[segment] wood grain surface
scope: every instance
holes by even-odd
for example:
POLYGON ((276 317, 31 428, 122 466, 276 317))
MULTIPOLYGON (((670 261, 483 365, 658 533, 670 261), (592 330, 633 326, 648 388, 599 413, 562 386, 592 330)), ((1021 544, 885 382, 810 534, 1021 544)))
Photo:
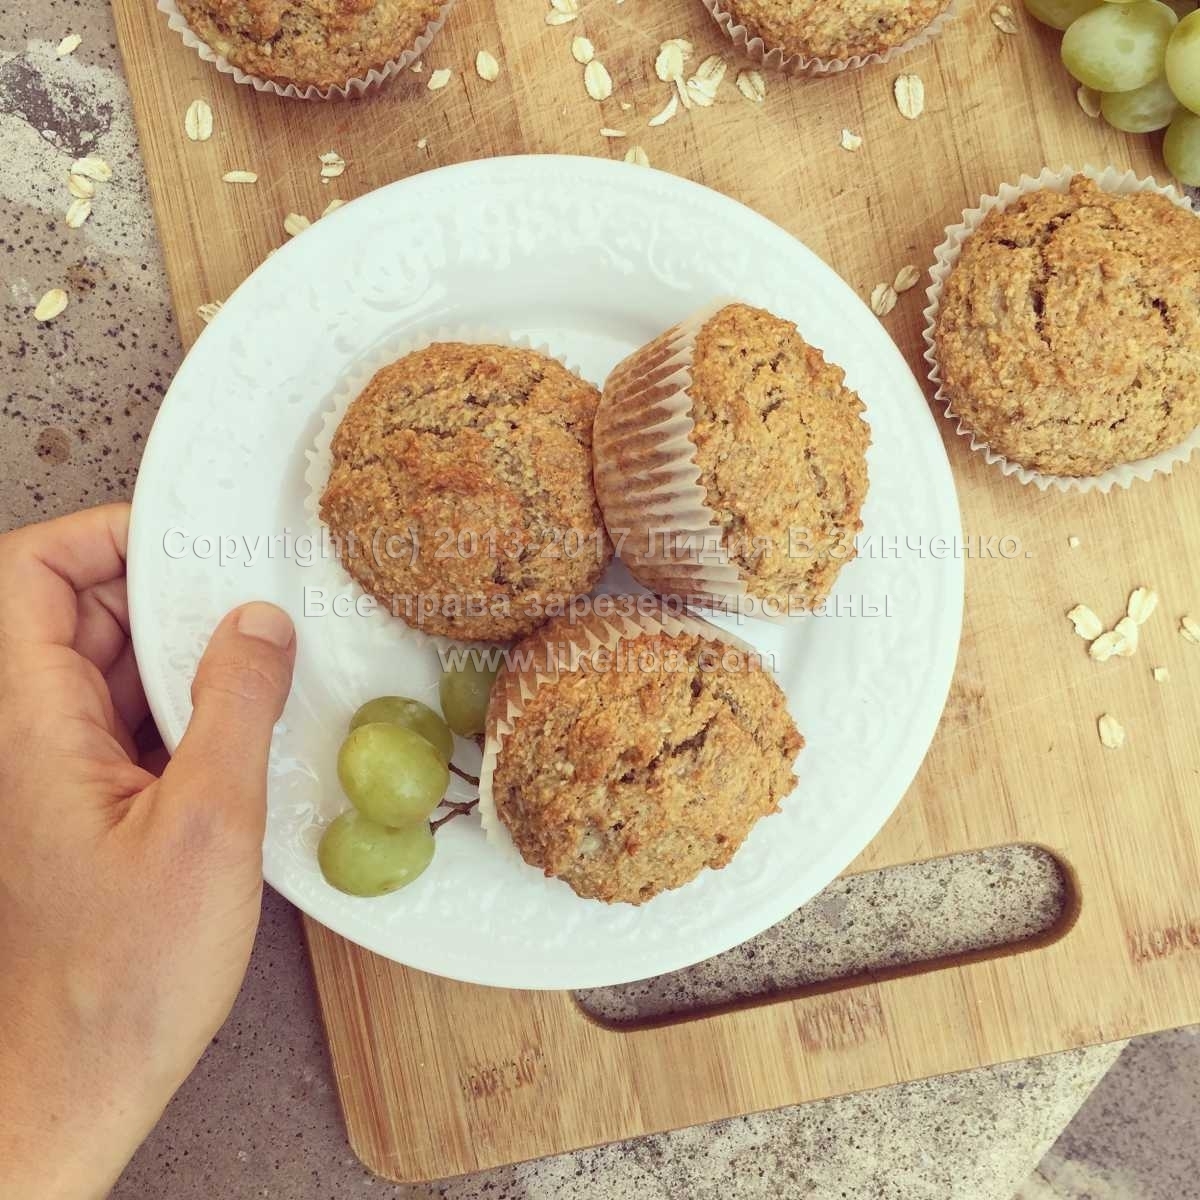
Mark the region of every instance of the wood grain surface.
MULTIPOLYGON (((435 1178, 667 1128, 1200 1021, 1200 649, 1178 636, 1179 615, 1200 609, 1192 539, 1200 525, 1200 465, 1108 497, 1043 495, 998 475, 942 422, 969 536, 1019 538, 1023 556, 968 561, 966 626, 950 700, 931 754, 896 815, 851 869, 860 870, 1018 841, 1048 847, 1070 872, 1076 903, 1055 934, 1034 946, 908 974, 867 978, 737 1011, 632 1032, 606 1029, 584 1015, 569 995, 495 992, 422 975, 369 955, 310 922, 309 945, 351 1141, 369 1168, 398 1181, 435 1178), (1164 597, 1135 657, 1094 664, 1063 616, 1079 600, 1115 621, 1131 587, 1151 583, 1164 597), (1122 751, 1101 747, 1095 720, 1108 710, 1129 730, 1122 751), (1153 682, 1153 665, 1170 667, 1169 683, 1153 682)), ((1021 32, 1007 37, 990 23, 987 2, 970 4, 940 41, 897 64, 812 82, 768 78, 766 103, 755 107, 735 90, 733 68, 713 107, 683 114, 659 129, 645 124, 670 96, 652 70, 657 44, 670 36, 694 39, 698 57, 727 47, 697 0, 584 0, 579 21, 548 28, 543 0, 461 0, 425 62, 455 69, 451 85, 434 94, 415 73, 360 103, 303 104, 260 95, 217 75, 171 33, 150 0, 113 0, 180 326, 189 345, 199 329, 198 305, 227 296, 281 241, 289 210, 316 217, 327 203, 442 164, 519 151, 619 156, 638 143, 656 167, 700 181, 750 205, 802 239, 864 295, 906 263, 928 266, 944 226, 1000 182, 1051 164, 1116 164, 1165 177, 1154 138, 1125 138, 1083 114, 1057 61, 1057 39, 1019 14, 1021 32), (585 32, 616 81, 611 101, 588 99, 569 42, 585 32), (901 69, 924 77, 928 108, 916 122, 899 115, 891 88, 901 69), (217 130, 209 142, 187 142, 182 115, 196 97, 211 101, 217 130), (316 156, 334 147, 350 164, 342 178, 322 186, 316 156), (477 49, 494 52, 503 72, 489 85, 472 71, 477 49), (234 167, 258 171, 256 187, 229 187, 220 176, 234 167), (839 148, 843 127, 865 138, 857 154, 839 148), (602 139, 603 126, 628 130, 626 140, 602 139)), ((886 325, 919 373, 922 288, 904 295, 886 325)))

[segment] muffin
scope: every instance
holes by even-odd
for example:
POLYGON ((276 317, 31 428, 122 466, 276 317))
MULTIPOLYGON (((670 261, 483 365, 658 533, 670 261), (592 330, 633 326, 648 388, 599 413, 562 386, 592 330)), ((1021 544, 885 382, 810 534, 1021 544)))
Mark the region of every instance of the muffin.
POLYGON ((760 309, 736 302, 675 327, 619 365, 606 384, 595 429, 596 484, 602 512, 622 557, 640 583, 659 594, 702 599, 760 615, 774 616, 810 609, 825 600, 843 564, 852 558, 868 484, 865 455, 870 438, 860 399, 844 385, 844 372, 806 342, 793 324, 760 309))
POLYGON ((803 745, 778 684, 754 653, 703 622, 660 612, 622 618, 592 614, 580 621, 556 620, 519 645, 514 658, 553 668, 503 669, 491 694, 483 791, 525 862, 565 882, 581 897, 636 905, 695 878, 704 869, 726 867, 759 818, 774 812, 794 787, 793 763, 803 745))
POLYGON ((934 352, 948 409, 991 451, 1029 470, 1057 476, 1088 477, 1156 454, 1183 441, 1200 423, 1200 219, 1156 192, 1112 193, 1077 175, 1066 192, 1036 190, 990 212, 963 243, 960 255, 943 286, 933 333, 934 352))
POLYGON ((285 86, 325 88, 342 86, 398 59, 441 17, 448 0, 175 0, 190 29, 217 54, 247 74, 285 86))
POLYGON ((745 28, 745 42, 760 38, 766 51, 777 51, 784 58, 843 60, 886 54, 905 45, 924 32, 950 6, 953 0, 715 0, 714 14, 723 25, 745 28))
POLYGON ((556 361, 531 350, 493 345, 434 343, 378 371, 348 409, 332 440, 332 467, 318 507, 344 567, 365 591, 406 622, 429 633, 470 640, 500 641, 523 635, 595 585, 612 557, 592 483, 591 433, 600 393, 556 361))

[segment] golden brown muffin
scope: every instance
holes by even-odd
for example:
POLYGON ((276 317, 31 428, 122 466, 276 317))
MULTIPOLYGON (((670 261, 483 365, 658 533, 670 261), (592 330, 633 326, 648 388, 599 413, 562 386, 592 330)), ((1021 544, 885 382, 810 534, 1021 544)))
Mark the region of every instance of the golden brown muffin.
POLYGON ((1118 464, 1148 457, 1183 440, 1200 422, 1200 219, 1156 193, 1110 194, 1080 175, 1073 180, 1068 194, 1039 190, 987 215, 965 245, 944 287, 934 336, 944 392, 952 411, 993 451, 1029 469, 1065 476, 1095 476, 1118 464))
POLYGON ((781 49, 786 55, 826 59, 840 59, 884 53, 913 39, 950 5, 951 0, 724 0, 722 7, 734 17, 736 23, 746 26, 749 36, 761 38, 768 50, 781 49))
MULTIPOLYGON (((526 862, 567 883, 582 897, 640 904, 662 891, 688 883, 705 868, 726 867, 759 818, 774 812, 796 784, 792 766, 804 743, 788 713, 784 696, 774 677, 750 656, 687 632, 672 636, 664 632, 621 640, 607 665, 587 659, 536 688, 500 748, 491 784, 497 812, 526 862)), ((569 632, 559 620, 536 632, 522 647, 536 653, 569 632)), ((506 675, 502 670, 489 709, 489 730, 501 718, 507 702, 506 675)))
POLYGON ((427 632, 463 639, 502 641, 528 632, 575 596, 590 592, 611 559, 611 549, 595 498, 591 465, 591 431, 599 393, 554 360, 527 349, 442 342, 415 352, 378 372, 349 408, 333 439, 333 468, 320 505, 321 517, 334 536, 343 564, 359 585, 396 615, 427 632))
POLYGON ((177 0, 180 10, 194 33, 217 53, 244 72, 285 85, 328 87, 342 85, 401 56, 440 15, 446 0, 177 0))
POLYGON ((662 359, 679 348, 679 331, 670 331, 621 364, 609 378, 596 425, 597 489, 602 510, 635 578, 659 594, 686 594, 687 576, 676 568, 686 557, 687 543, 656 509, 674 465, 690 444, 704 502, 720 532, 720 547, 756 602, 768 601, 776 613, 815 607, 827 596, 842 565, 852 558, 868 484, 865 454, 870 439, 860 399, 844 385, 844 372, 807 344, 793 324, 745 304, 730 304, 711 317, 694 333, 688 392, 693 430, 666 458, 665 472, 658 428, 662 420, 662 359), (654 532, 656 526, 672 531, 666 540, 654 532))

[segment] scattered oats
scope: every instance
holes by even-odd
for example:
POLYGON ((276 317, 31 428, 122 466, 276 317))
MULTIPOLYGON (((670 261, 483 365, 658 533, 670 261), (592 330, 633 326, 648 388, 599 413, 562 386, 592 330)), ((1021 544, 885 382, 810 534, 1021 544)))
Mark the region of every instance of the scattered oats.
POLYGON ((644 149, 638 145, 634 145, 629 148, 624 157, 625 162, 645 167, 649 167, 650 163, 648 156, 644 149))
POLYGON ((674 81, 674 86, 681 102, 685 109, 690 110, 693 106, 692 101, 689 96, 686 84, 683 78, 674 81))
POLYGON ((66 210, 65 219, 66 225, 73 229, 80 228, 86 221, 92 212, 92 200, 85 198, 75 198, 66 210))
POLYGON ((1186 615, 1181 618, 1180 627, 1180 634, 1188 641, 1194 644, 1200 644, 1200 623, 1190 616, 1186 615))
POLYGON ((1101 114, 1100 100, 1101 94, 1095 90, 1085 85, 1080 85, 1076 92, 1077 100, 1081 109, 1091 118, 1099 118, 1101 114))
POLYGON ((657 127, 661 126, 674 117, 677 113, 679 106, 679 99, 678 95, 673 95, 664 108, 647 122, 649 127, 657 127))
POLYGON ((765 101, 766 85, 764 78, 759 70, 748 69, 740 71, 736 79, 736 86, 738 90, 745 98, 753 103, 760 104, 765 101))
POLYGON ((571 53, 576 62, 586 66, 594 57, 594 44, 585 36, 576 36, 571 42, 571 53))
POLYGON ((492 53, 486 50, 480 50, 477 54, 475 63, 476 71, 479 77, 487 82, 493 82, 498 78, 500 71, 499 63, 492 53))
POLYGON ((702 107, 707 107, 713 104, 718 90, 727 70, 727 63, 721 55, 714 54, 705 59, 697 69, 695 73, 686 83, 687 96, 694 103, 702 107))
POLYGON ((89 156, 76 160, 71 167, 71 174, 78 175, 97 182, 106 182, 112 179, 112 170, 105 160, 95 156, 89 156))
POLYGON ((625 131, 607 127, 603 127, 600 131, 600 136, 607 138, 623 138, 627 136, 625 131))
POLYGON ((421 74, 425 70, 423 61, 419 60, 411 68, 412 73, 421 74))
POLYGON ((255 184, 258 180, 258 174, 252 171, 242 170, 233 170, 224 174, 222 178, 224 182, 231 184, 255 184))
POLYGON ((880 283, 873 289, 870 299, 870 306, 873 313, 881 318, 887 315, 895 308, 898 299, 896 291, 890 284, 880 283))
POLYGON ((896 293, 904 293, 916 286, 920 282, 922 271, 913 265, 906 265, 900 269, 892 285, 896 293))
POLYGON ((661 44, 665 46, 669 45, 677 47, 682 54, 685 61, 689 60, 693 56, 694 50, 692 42, 685 38, 676 38, 670 39, 661 44))
POLYGON ((1121 634, 1115 629, 1102 634, 1094 640, 1089 648, 1089 656, 1099 662, 1105 662, 1115 654, 1119 653, 1125 640, 1121 634))
POLYGON ((1113 631, 1121 638, 1121 643, 1116 652, 1119 657, 1132 657, 1137 651, 1139 640, 1139 626, 1131 617, 1125 616, 1118 621, 1113 631))
POLYGON ((1169 679, 1169 669, 1165 666, 1158 666, 1153 668, 1152 675, 1155 681, 1159 683, 1167 682, 1169 679))
POLYGON ((344 159, 337 153, 333 151, 320 154, 319 159, 321 163, 320 177, 325 180, 339 177, 344 173, 346 166, 344 159))
POLYGON ((1144 624, 1156 609, 1159 598, 1155 590, 1145 587, 1139 587, 1130 593, 1127 605, 1127 615, 1140 626, 1144 624))
POLYGON ((185 113, 184 126, 187 137, 194 142, 200 142, 208 140, 212 136, 213 128, 213 116, 211 108, 207 102, 198 98, 191 103, 185 113))
POLYGON ((344 205, 345 201, 339 198, 333 198, 321 213, 321 217, 326 216, 335 211, 344 205))
POLYGON ((584 80, 587 93, 594 101, 601 102, 611 97, 613 89, 612 79, 606 67, 598 59, 593 59, 585 66, 584 80))
POLYGON ((66 36, 61 40, 56 49, 56 55, 60 58, 65 57, 73 53, 82 44, 82 37, 78 34, 73 33, 66 36))
POLYGON ((545 18, 547 25, 560 25, 576 19, 579 12, 578 0, 551 0, 551 10, 545 18))
POLYGON ((94 197, 95 189, 93 182, 83 175, 71 174, 68 179, 68 189, 73 198, 88 199, 94 197))
POLYGON ((840 144, 843 149, 850 152, 855 152, 859 150, 863 144, 863 138, 848 129, 843 129, 841 135, 840 144))
POLYGON ((40 300, 34 310, 34 318, 40 322, 49 322, 61 314, 67 306, 69 301, 67 293, 62 289, 56 288, 45 293, 40 300))
POLYGON ((665 82, 674 82, 682 78, 685 64, 685 57, 678 41, 665 42, 661 45, 655 61, 655 72, 658 78, 665 82))
POLYGON ((990 18, 994 26, 1006 35, 1016 35, 1019 31, 1019 25, 1016 15, 1010 6, 1002 3, 994 6, 990 12, 990 18))
POLYGON ((1125 741, 1125 730, 1116 718, 1108 714, 1103 714, 1098 721, 1098 729, 1100 741, 1106 748, 1115 749, 1121 748, 1125 741))
POLYGON ((1080 604, 1071 609, 1066 615, 1073 625, 1076 634, 1090 641, 1100 636, 1104 631, 1104 626, 1097 614, 1087 606, 1080 604))
POLYGON ((291 212, 285 217, 284 226, 285 232, 290 236, 294 237, 310 227, 311 223, 307 217, 297 213, 291 212))
POLYGON ((424 151, 428 145, 428 139, 425 137, 421 137, 416 143, 416 149, 424 151))
POLYGON ((895 79, 894 86, 895 99, 901 115, 910 120, 915 120, 923 113, 925 105, 925 89, 923 81, 918 74, 902 74, 895 79))
POLYGON ((428 90, 435 91, 442 89, 449 83, 452 75, 452 70, 449 68, 441 68, 431 72, 427 85, 428 90))
POLYGON ((197 314, 206 325, 210 323, 223 306, 223 302, 208 302, 200 305, 197 310, 197 314))
POLYGON ((632 110, 633 106, 631 102, 625 101, 620 101, 620 107, 622 110, 627 112, 632 110))
POLYGON ((1075 535, 1070 535, 1068 538, 1068 546, 1072 549, 1078 548, 1081 544, 1081 539, 1075 535))

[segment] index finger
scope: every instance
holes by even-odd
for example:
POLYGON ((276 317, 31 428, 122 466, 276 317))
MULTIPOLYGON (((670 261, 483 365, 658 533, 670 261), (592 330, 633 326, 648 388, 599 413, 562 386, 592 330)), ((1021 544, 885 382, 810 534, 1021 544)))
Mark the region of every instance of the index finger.
POLYGON ((121 578, 125 575, 130 509, 128 504, 109 504, 15 531, 0 537, 0 635, 13 640, 72 645, 77 619, 77 593, 88 588, 121 578))

